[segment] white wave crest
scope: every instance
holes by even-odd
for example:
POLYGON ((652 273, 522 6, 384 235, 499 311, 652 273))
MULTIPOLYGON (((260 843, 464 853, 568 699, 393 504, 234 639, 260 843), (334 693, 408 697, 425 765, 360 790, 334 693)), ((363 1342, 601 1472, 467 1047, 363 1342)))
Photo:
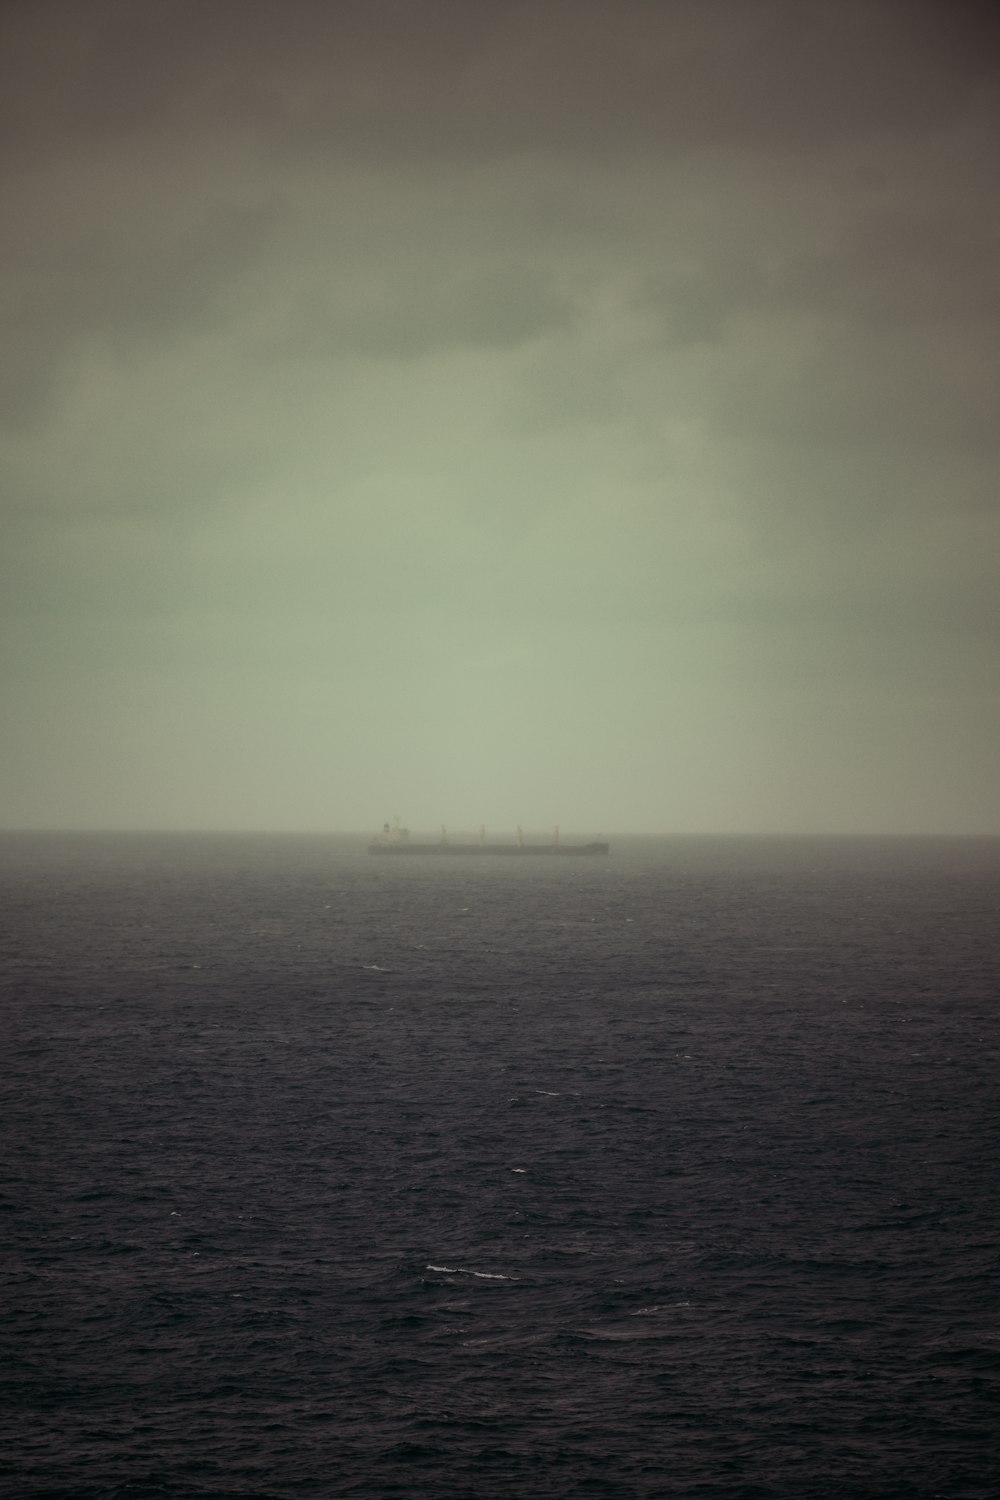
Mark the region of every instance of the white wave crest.
POLYGON ((461 1274, 483 1279, 511 1281, 515 1281, 519 1278, 495 1273, 488 1273, 466 1268, 451 1267, 429 1263, 424 1268, 430 1271, 448 1274, 461 1274))

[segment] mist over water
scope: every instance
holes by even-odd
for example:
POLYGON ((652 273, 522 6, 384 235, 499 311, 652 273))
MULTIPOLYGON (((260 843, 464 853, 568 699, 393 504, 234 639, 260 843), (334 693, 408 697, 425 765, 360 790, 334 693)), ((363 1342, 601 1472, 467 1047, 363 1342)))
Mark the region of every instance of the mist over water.
POLYGON ((0 842, 0 939, 3 954, 2 1209, 6 1314, 0 1327, 0 1473, 24 1500, 291 1499, 295 1496, 753 1496, 757 1499, 986 1500, 1000 1484, 993 1432, 1000 1350, 995 1334, 1000 844, 995 840, 616 840, 608 860, 372 860, 361 839, 125 835, 6 836, 0 842))

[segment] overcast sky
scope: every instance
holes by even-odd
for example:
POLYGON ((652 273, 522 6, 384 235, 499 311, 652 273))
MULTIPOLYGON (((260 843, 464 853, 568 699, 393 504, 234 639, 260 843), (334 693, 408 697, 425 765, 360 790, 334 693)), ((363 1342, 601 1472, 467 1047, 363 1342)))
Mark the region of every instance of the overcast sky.
POLYGON ((412 827, 675 831, 1000 831, 1000 34, 991 5, 940 0, 97 0, 3 0, 0 42, 0 496, 2 500, 0 824, 14 826, 373 830, 398 811, 412 827))

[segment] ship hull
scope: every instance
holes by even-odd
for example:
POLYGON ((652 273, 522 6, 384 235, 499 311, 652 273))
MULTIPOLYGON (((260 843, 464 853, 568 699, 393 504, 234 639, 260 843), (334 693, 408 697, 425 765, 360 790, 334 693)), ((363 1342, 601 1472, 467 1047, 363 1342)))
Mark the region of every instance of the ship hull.
POLYGON ((605 842, 593 842, 579 845, 505 844, 470 844, 423 843, 402 840, 382 843, 373 842, 368 845, 369 854, 381 856, 416 855, 455 856, 462 855, 537 856, 551 855, 558 856, 600 856, 609 854, 609 844, 605 842))

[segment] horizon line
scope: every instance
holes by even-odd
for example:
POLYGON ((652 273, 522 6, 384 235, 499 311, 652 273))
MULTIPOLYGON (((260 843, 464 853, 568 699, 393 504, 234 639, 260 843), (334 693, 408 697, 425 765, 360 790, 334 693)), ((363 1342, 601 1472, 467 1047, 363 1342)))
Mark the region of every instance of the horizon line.
MULTIPOLYGON (((1000 828, 981 830, 955 829, 773 829, 715 830, 684 828, 656 830, 642 829, 614 829, 610 831, 579 830, 560 825, 561 837, 576 837, 586 833, 600 838, 645 839, 840 838, 958 838, 981 839, 1000 838, 1000 828)), ((171 827, 148 825, 0 825, 0 835, 113 835, 238 837, 242 836, 371 839, 376 836, 369 830, 338 828, 308 828, 283 826, 229 827, 190 825, 171 827)), ((529 834, 543 834, 545 829, 529 829, 529 834)), ((455 836, 474 832, 460 829, 455 836)), ((513 837, 517 829, 508 830, 513 837)))

